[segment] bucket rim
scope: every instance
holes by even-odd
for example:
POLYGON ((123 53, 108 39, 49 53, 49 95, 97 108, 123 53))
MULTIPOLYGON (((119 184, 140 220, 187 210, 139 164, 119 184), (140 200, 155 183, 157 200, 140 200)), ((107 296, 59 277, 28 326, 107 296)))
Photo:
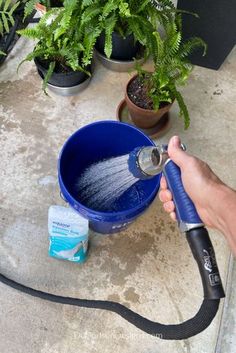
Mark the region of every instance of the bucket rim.
POLYGON ((104 221, 108 221, 105 219, 113 217, 113 222, 116 217, 117 221, 128 218, 127 216, 131 218, 135 216, 140 210, 144 209, 149 206, 151 202, 154 198, 159 189, 160 185, 160 181, 161 173, 154 177, 157 179, 156 185, 151 193, 148 197, 144 202, 134 207, 130 208, 126 210, 114 212, 107 212, 97 211, 90 208, 84 205, 73 197, 66 187, 62 179, 60 169, 60 164, 61 158, 65 149, 70 141, 78 132, 86 129, 92 126, 97 125, 109 124, 118 125, 122 125, 127 127, 137 132, 141 135, 144 136, 151 146, 155 146, 155 143, 150 138, 137 128, 127 123, 120 122, 113 120, 101 120, 94 122, 90 123, 83 126, 77 130, 66 140, 61 149, 58 160, 58 178, 59 182, 60 190, 65 198, 70 207, 71 207, 80 213, 81 210, 83 210, 82 217, 84 213, 89 214, 94 217, 94 220, 98 220, 102 219, 104 221), (79 205, 79 208, 77 209, 72 206, 68 200, 67 194, 74 205, 79 205), (63 185, 63 190, 61 189, 63 185))

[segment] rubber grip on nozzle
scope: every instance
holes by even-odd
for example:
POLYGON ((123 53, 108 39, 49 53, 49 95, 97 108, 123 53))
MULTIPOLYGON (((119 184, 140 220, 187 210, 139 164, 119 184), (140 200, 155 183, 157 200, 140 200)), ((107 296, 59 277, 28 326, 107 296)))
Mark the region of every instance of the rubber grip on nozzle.
POLYGON ((175 205, 176 211, 176 215, 179 222, 191 224, 203 224, 192 201, 187 194, 184 188, 181 177, 181 173, 180 169, 172 160, 168 160, 168 161, 164 167, 163 172, 166 178, 168 186, 172 194, 175 205))

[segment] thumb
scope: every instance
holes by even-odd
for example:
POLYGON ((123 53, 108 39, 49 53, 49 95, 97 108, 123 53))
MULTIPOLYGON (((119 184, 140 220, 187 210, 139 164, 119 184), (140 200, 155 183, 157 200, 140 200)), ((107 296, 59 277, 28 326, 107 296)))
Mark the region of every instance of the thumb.
POLYGON ((189 156, 186 152, 182 150, 181 145, 181 141, 179 137, 177 136, 173 136, 170 140, 168 146, 168 153, 170 157, 180 168, 187 164, 189 156))

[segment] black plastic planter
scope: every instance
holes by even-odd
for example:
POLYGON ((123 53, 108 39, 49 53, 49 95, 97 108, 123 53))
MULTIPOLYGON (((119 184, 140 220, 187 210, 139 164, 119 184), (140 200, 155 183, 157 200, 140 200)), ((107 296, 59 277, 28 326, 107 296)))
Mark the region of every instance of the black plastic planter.
MULTIPOLYGON (((88 77, 88 75, 83 72, 79 71, 68 71, 70 72, 57 73, 59 72, 54 72, 48 82, 50 84, 59 87, 70 87, 78 85, 85 81, 88 77)), ((39 72, 41 77, 45 77, 46 74, 48 70, 49 69, 45 67, 40 60, 36 58, 35 63, 39 72)))
POLYGON ((206 55, 202 57, 202 48, 193 52, 190 57, 192 64, 218 70, 235 45, 236 43, 236 0, 230 0, 225 1, 219 0, 210 1, 198 0, 178 0, 178 9, 193 12, 198 14, 199 18, 183 13, 183 20, 182 29, 183 39, 186 40, 194 36, 199 36, 208 44, 206 55))
POLYGON ((7 55, 0 55, 0 65, 6 60, 7 56, 10 52, 16 43, 20 36, 20 35, 16 33, 16 31, 25 28, 31 21, 32 23, 33 16, 35 15, 35 11, 28 17, 26 18, 24 22, 23 23, 24 11, 24 7, 25 6, 21 5, 15 11, 14 15, 14 19, 15 23, 14 24, 10 29, 9 33, 4 34, 0 39, 0 50, 4 52, 7 55))
MULTIPOLYGON (((79 71, 68 71, 70 72, 57 73, 59 72, 54 72, 49 80, 47 85, 49 89, 53 92, 58 95, 65 96, 72 96, 77 94, 84 90, 88 85, 90 81, 91 77, 83 72, 79 71)), ((39 74, 42 79, 44 78, 48 70, 40 60, 36 58, 35 63, 39 74)), ((87 71, 92 72, 92 66, 86 67, 87 71)))
POLYGON ((20 21, 18 17, 15 18, 15 23, 13 27, 11 27, 10 32, 4 35, 0 38, 0 50, 6 54, 6 55, 0 55, 0 64, 2 64, 5 60, 7 56, 8 52, 9 53, 15 44, 19 37, 18 33, 17 35, 16 33, 17 27, 18 29, 19 21, 20 21))
MULTIPOLYGON (((111 59, 128 61, 133 60, 136 56, 140 48, 140 45, 137 41, 136 43, 133 34, 128 35, 125 39, 119 34, 113 31, 112 36, 112 50, 111 59)), ((95 47, 101 54, 105 55, 104 51, 105 43, 105 36, 104 32, 103 32, 98 39, 95 47)))
POLYGON ((57 0, 51 0, 50 2, 50 6, 53 7, 62 7, 63 5, 63 1, 57 0))

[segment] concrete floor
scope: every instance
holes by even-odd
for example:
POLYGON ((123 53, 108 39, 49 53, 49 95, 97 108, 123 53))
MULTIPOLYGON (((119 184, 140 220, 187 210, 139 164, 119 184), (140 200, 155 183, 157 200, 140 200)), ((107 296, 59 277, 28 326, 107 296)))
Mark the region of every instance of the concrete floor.
MULTIPOLYGON (((0 271, 11 278, 34 288, 62 295, 88 298, 117 300, 151 319, 166 323, 178 323, 194 315, 202 300, 202 289, 197 269, 185 239, 163 211, 157 198, 147 212, 127 230, 112 236, 101 236, 91 232, 91 247, 88 261, 83 266, 48 258, 47 210, 51 204, 62 204, 57 183, 57 159, 61 146, 71 133, 90 122, 102 119, 115 119, 116 107, 124 95, 124 88, 130 74, 110 72, 98 64, 90 86, 77 97, 65 98, 54 96, 46 97, 41 90, 41 81, 32 63, 23 64, 18 76, 15 68, 32 46, 21 38, 5 63, 0 69, 1 166, 0 170, 1 180, 0 186, 1 198, 0 271)), ((184 341, 163 341, 143 333, 113 313, 57 305, 29 297, 0 284, 0 353, 91 353, 104 353, 114 351, 121 353, 135 352, 140 353, 215 353, 217 339, 219 352, 233 352, 226 343, 218 341, 222 308, 208 329, 199 335, 184 341)), ((172 125, 167 135, 160 140, 166 142, 171 135, 179 133, 191 152, 207 161, 224 181, 235 188, 236 125, 235 121, 236 71, 236 50, 234 50, 218 72, 198 67, 193 71, 188 86, 182 89, 191 114, 191 128, 187 131, 183 131, 183 123, 177 116, 177 106, 173 107, 171 114, 172 125)), ((226 282, 230 253, 224 237, 214 231, 210 231, 223 281, 226 282)), ((232 313, 231 324, 236 317, 232 313)))
POLYGON ((236 262, 232 255, 229 264, 228 276, 227 281, 226 292, 226 296, 222 315, 221 322, 216 349, 216 353, 225 353, 223 352, 232 353, 236 353, 236 337, 235 333, 236 329, 236 285, 235 287, 236 279, 236 262))

